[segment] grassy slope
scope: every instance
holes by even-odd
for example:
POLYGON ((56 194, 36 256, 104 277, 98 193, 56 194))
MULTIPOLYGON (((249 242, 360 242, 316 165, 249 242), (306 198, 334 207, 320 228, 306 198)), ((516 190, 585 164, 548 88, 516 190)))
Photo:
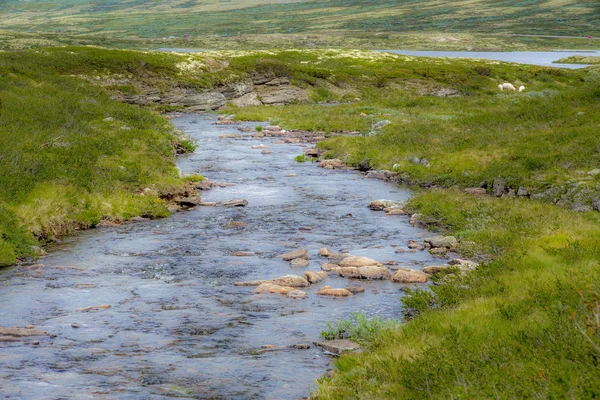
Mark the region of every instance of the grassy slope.
POLYGON ((198 35, 216 34, 299 33, 343 30, 352 31, 421 32, 425 31, 517 33, 579 36, 598 35, 599 6, 595 0, 533 0, 525 2, 516 0, 492 2, 484 0, 457 0, 438 2, 415 0, 401 2, 386 0, 369 1, 309 0, 234 1, 230 2, 177 0, 168 2, 134 0, 118 2, 71 0, 53 1, 24 1, 10 0, 0 4, 0 13, 4 14, 4 26, 11 29, 81 33, 107 33, 114 36, 156 37, 187 34, 198 35))
POLYGON ((122 73, 128 71, 141 75, 161 75, 166 68, 162 55, 157 57, 140 53, 94 49, 61 49, 36 52, 0 53, 0 168, 3 172, 0 176, 0 265, 13 263, 16 259, 31 255, 35 237, 43 239, 62 235, 76 228, 93 226, 103 219, 123 220, 137 215, 163 216, 168 214, 165 204, 156 197, 161 193, 177 189, 181 184, 174 162, 174 145, 177 139, 172 134, 173 128, 157 114, 111 100, 106 92, 70 74, 122 73), (139 189, 150 187, 150 192, 142 194, 139 189))

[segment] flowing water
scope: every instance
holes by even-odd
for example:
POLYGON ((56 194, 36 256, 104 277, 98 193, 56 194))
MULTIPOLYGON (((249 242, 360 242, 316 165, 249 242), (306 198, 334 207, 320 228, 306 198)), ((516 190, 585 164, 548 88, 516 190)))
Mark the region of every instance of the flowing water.
POLYGON ((406 248, 406 241, 423 237, 427 232, 410 226, 406 216, 385 216, 366 207, 373 199, 407 200, 411 192, 391 184, 365 178, 355 171, 324 170, 311 163, 298 163, 292 158, 305 150, 300 144, 274 144, 275 139, 222 139, 219 135, 237 132, 236 126, 213 125, 214 116, 188 115, 173 118, 174 123, 199 143, 197 152, 180 158, 178 164, 184 173, 201 173, 212 180, 236 185, 202 192, 204 202, 244 198, 250 203, 244 208, 204 207, 175 214, 170 218, 86 231, 51 249, 49 256, 39 261, 44 266, 16 266, 0 270, 0 326, 25 326, 31 324, 51 335, 0 343, 0 392, 5 399, 79 399, 246 398, 291 399, 307 396, 314 387, 314 381, 330 367, 331 357, 316 347, 260 353, 262 345, 286 346, 316 341, 326 322, 349 316, 352 311, 363 311, 369 316, 400 317, 403 285, 386 281, 352 282, 332 275, 323 283, 308 287, 308 299, 290 299, 277 294, 253 295, 251 287, 235 287, 235 281, 272 278, 304 272, 275 257, 284 252, 304 247, 309 250, 311 263, 307 270, 318 270, 325 260, 317 255, 318 248, 347 249, 353 254, 397 262, 415 268, 439 263, 426 252, 394 253, 397 248, 406 248), (367 291, 345 299, 316 296, 319 286, 346 287, 353 283, 363 284, 367 291), (241 221, 248 226, 241 230, 226 228, 228 221, 241 221), (272 155, 250 147, 262 143, 270 145, 272 155), (232 257, 234 251, 255 252, 253 257, 232 257), (84 312, 81 308, 108 305, 112 307, 84 312))

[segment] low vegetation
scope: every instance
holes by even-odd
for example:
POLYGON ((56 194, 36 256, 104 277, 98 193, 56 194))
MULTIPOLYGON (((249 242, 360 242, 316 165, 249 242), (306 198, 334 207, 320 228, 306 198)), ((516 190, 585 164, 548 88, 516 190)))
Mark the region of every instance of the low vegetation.
POLYGON ((600 56, 569 56, 571 57, 566 57, 556 61, 556 63, 561 64, 561 63, 566 64, 584 64, 595 65, 600 64, 600 56))
POLYGON ((95 50, 96 58, 92 59, 79 54, 70 59, 55 58, 49 53, 22 52, 18 53, 0 53, 0 168, 3 172, 0 176, 0 265, 6 265, 35 254, 38 239, 44 242, 81 228, 93 227, 103 220, 120 221, 136 216, 158 217, 168 215, 165 203, 158 198, 161 194, 178 189, 182 184, 174 164, 176 143, 180 141, 173 133, 173 127, 157 114, 111 100, 107 92, 72 75, 102 69, 118 71, 132 67, 131 60, 106 51, 95 50))

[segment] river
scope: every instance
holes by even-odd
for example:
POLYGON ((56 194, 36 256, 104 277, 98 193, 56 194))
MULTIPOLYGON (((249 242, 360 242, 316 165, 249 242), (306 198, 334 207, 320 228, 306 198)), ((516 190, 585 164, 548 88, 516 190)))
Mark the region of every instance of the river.
POLYGON ((305 270, 318 270, 325 259, 316 254, 322 246, 417 268, 441 263, 426 252, 395 253, 411 239, 418 239, 430 233, 409 225, 407 216, 389 216, 369 210, 366 204, 375 199, 405 200, 412 194, 407 189, 366 178, 354 171, 324 170, 309 162, 299 163, 292 158, 305 150, 300 144, 275 144, 276 139, 220 138, 222 134, 238 134, 237 126, 215 125, 213 115, 188 114, 172 118, 175 125, 198 142, 197 152, 179 158, 178 165, 184 173, 201 173, 212 180, 236 184, 201 193, 205 202, 243 198, 249 200, 246 208, 200 207, 168 218, 82 232, 49 249, 50 254, 36 265, 19 265, 0 270, 0 327, 34 325, 52 336, 24 338, 16 342, 0 342, 0 390, 4 399, 161 399, 165 398, 258 399, 292 399, 307 396, 320 376, 330 367, 331 357, 318 348, 260 352, 262 345, 287 346, 315 342, 326 323, 362 310, 369 316, 401 318, 402 285, 386 281, 352 281, 331 275, 324 283, 310 286, 307 299, 292 299, 276 294, 252 295, 252 288, 233 286, 236 281, 271 278, 304 272, 275 257, 280 253, 304 247, 310 251, 310 266, 305 270), (315 294, 320 286, 346 287, 354 283, 362 284, 367 291, 348 298, 321 297, 315 294), (246 223, 246 229, 227 229, 229 220, 246 223), (232 257, 234 250, 253 252, 251 257, 232 257), (251 147, 260 144, 270 145, 271 155, 251 147), (81 312, 85 307, 106 305, 111 307, 81 312))

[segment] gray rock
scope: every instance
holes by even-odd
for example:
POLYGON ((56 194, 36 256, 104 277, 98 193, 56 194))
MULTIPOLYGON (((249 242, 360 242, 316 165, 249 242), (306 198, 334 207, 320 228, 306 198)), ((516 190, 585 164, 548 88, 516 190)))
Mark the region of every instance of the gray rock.
POLYGON ((355 351, 360 349, 360 345, 350 340, 346 339, 339 339, 335 340, 330 340, 322 342, 315 342, 314 344, 319 347, 321 347, 326 351, 337 355, 341 355, 342 353, 355 351))
POLYGON ((505 186, 506 184, 504 180, 502 179, 495 179, 493 183, 492 195, 496 197, 501 197, 505 190, 505 186))
POLYGON ((521 186, 521 187, 518 188, 517 192, 517 196, 521 197, 528 196, 529 196, 529 191, 525 188, 521 186))
POLYGON ((393 180, 398 177, 398 173, 393 171, 381 170, 371 170, 366 174, 365 178, 376 179, 384 180, 386 181, 393 180))
POLYGON ((453 248, 457 246, 458 242, 456 238, 452 236, 436 236, 432 237, 423 239, 425 243, 429 243, 432 248, 453 248))
POLYGON ((204 111, 208 109, 215 110, 226 105, 226 99, 223 94, 216 92, 208 92, 184 98, 182 104, 186 107, 188 111, 204 111))
POLYGON ((288 104, 308 101, 308 97, 306 91, 303 89, 287 85, 281 86, 259 86, 256 88, 256 92, 263 104, 271 105, 276 104, 288 104))
POLYGON ((231 103, 236 106, 242 108, 261 105, 262 103, 258 98, 257 94, 253 92, 252 93, 248 93, 232 100, 231 103))
POLYGON ((225 207, 245 207, 248 203, 248 201, 243 199, 238 199, 240 200, 233 200, 222 202, 220 204, 225 207))

